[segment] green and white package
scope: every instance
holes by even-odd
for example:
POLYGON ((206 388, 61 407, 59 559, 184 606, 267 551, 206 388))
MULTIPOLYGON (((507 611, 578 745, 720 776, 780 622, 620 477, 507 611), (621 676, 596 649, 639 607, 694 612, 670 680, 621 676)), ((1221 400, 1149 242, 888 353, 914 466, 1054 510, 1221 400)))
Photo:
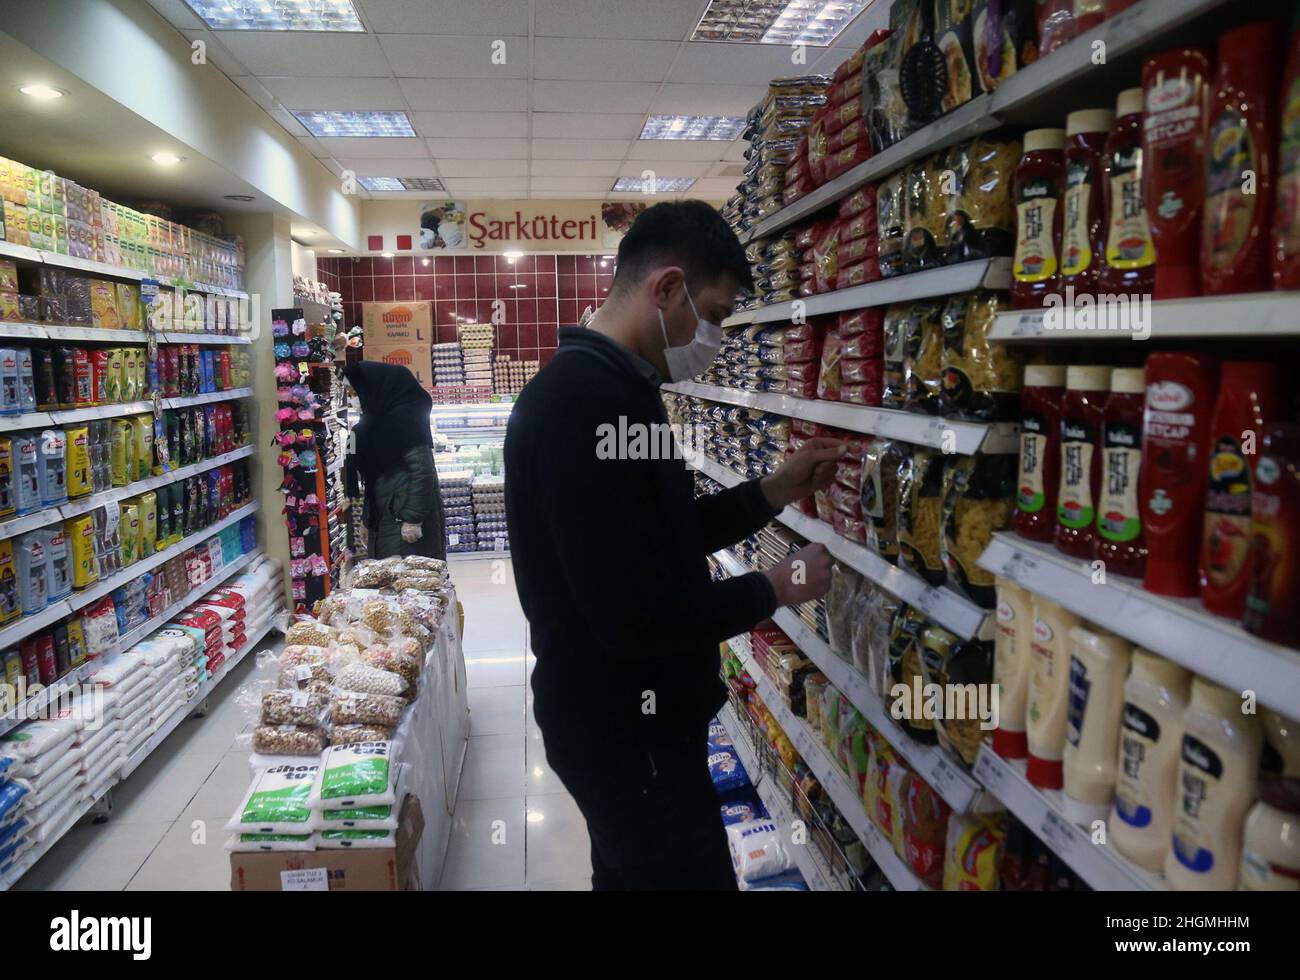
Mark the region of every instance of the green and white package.
POLYGON ((277 765, 260 770, 256 773, 240 808, 225 826, 226 831, 237 834, 310 834, 317 826, 317 813, 310 807, 310 795, 320 769, 319 765, 277 765))
POLYGON ((325 830, 317 834, 319 849, 345 849, 390 848, 395 846, 395 833, 376 830, 325 830))
POLYGON ((321 831, 338 831, 345 830, 390 832, 397 829, 400 801, 404 798, 407 766, 398 764, 395 785, 395 803, 387 805, 378 805, 322 810, 319 826, 321 831))
POLYGON ((231 835, 225 845, 225 850, 238 853, 288 851, 314 851, 316 847, 315 834, 265 834, 245 833, 231 835))
POLYGON ((324 754, 311 793, 310 806, 318 810, 392 805, 396 802, 395 785, 397 767, 391 762, 392 743, 388 741, 372 741, 329 747, 324 754))

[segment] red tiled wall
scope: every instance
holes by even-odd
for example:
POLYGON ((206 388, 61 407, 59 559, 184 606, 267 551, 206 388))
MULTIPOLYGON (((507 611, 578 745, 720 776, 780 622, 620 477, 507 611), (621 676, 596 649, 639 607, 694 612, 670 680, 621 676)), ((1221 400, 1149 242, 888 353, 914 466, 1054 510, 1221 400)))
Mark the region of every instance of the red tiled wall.
POLYGON ((497 326, 496 350, 517 359, 548 361, 555 350, 558 324, 576 324, 586 306, 598 307, 608 293, 615 263, 600 256, 524 256, 511 263, 503 256, 396 256, 392 258, 371 257, 318 260, 319 277, 341 293, 348 326, 361 323, 361 303, 371 301, 432 300, 438 342, 456 341, 456 317, 474 318, 480 323, 492 321, 494 300, 503 300, 505 321, 497 326))

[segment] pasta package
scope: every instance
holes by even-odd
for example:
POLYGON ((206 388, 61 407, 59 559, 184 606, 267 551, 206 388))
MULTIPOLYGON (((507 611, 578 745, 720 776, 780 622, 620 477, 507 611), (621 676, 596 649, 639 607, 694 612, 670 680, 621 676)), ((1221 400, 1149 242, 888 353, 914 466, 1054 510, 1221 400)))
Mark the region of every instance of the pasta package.
POLYGON ((895 685, 903 685, 908 692, 897 698, 887 695, 886 700, 891 716, 898 718, 911 737, 928 744, 934 744, 937 740, 933 719, 913 710, 911 691, 923 689, 924 683, 921 661, 921 637, 929 621, 922 612, 901 602, 890 626, 887 658, 889 687, 891 693, 895 685))
POLYGON ((947 578, 942 557, 941 530, 943 513, 945 456, 935 450, 923 447, 913 447, 911 452, 903 455, 899 471, 899 521, 898 536, 901 563, 915 572, 931 585, 942 586, 947 578))
POLYGON ((907 356, 908 344, 912 337, 910 321, 911 305, 906 303, 890 305, 883 316, 882 335, 884 358, 884 383, 881 403, 883 407, 902 409, 906 403, 906 391, 904 379, 904 364, 907 356))
POLYGON ((821 363, 817 387, 817 399, 836 401, 840 400, 842 381, 840 371, 841 349, 841 338, 837 329, 830 329, 826 334, 822 349, 821 363))
POLYGON ((903 270, 909 273, 936 267, 944 262, 940 244, 944 239, 947 220, 945 183, 951 181, 951 175, 946 173, 946 154, 936 154, 913 163, 906 171, 903 193, 905 212, 905 233, 903 253, 903 270))
POLYGON ((897 564, 898 554, 899 467, 903 456, 899 444, 888 440, 876 439, 868 445, 864 453, 861 490, 861 508, 867 523, 867 546, 891 563, 897 564))
POLYGON ((1010 527, 1014 511, 1018 460, 1015 455, 982 455, 955 457, 946 466, 941 545, 943 565, 947 572, 949 582, 981 607, 992 609, 996 605, 995 575, 978 565, 978 559, 991 539, 993 532, 1010 527))
POLYGON ((890 277, 902 274, 904 270, 904 241, 906 234, 906 225, 904 195, 905 172, 900 171, 881 182, 877 188, 877 261, 882 277, 890 277))
POLYGON ((908 314, 903 363, 905 398, 904 407, 911 411, 937 415, 942 411, 944 333, 943 328, 944 301, 940 300, 925 300, 913 304, 908 314))
POLYGON ((967 692, 965 701, 952 718, 946 713, 938 722, 939 742, 968 769, 973 766, 986 733, 981 724, 991 704, 979 705, 978 691, 991 691, 993 684, 994 650, 992 641, 974 639, 958 640, 950 645, 936 681, 943 689, 967 692))
POLYGON ((1015 207, 1011 192, 1013 173, 1021 155, 1022 145, 1020 139, 982 136, 953 148, 948 155, 948 168, 953 175, 952 186, 948 189, 943 247, 946 262, 952 263, 1014 254, 1016 223, 1015 207))
POLYGON ((987 339, 999 311, 1008 307, 998 293, 986 290, 952 296, 945 303, 942 314, 943 341, 941 402, 943 414, 949 417, 985 422, 1011 422, 1018 421, 1024 357, 1023 348, 1001 344, 987 339))

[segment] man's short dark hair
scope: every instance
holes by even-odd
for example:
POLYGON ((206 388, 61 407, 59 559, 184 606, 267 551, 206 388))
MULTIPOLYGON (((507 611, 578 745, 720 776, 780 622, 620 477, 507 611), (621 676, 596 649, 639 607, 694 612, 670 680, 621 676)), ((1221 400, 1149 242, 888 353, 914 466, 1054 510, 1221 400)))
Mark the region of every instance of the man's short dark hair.
POLYGON ((734 277, 742 290, 753 291, 753 277, 744 249, 728 224, 717 210, 705 202, 697 200, 659 203, 642 212, 635 220, 619 246, 613 292, 629 292, 655 269, 671 265, 680 266, 685 272, 688 288, 694 290, 711 284, 724 274, 734 277))

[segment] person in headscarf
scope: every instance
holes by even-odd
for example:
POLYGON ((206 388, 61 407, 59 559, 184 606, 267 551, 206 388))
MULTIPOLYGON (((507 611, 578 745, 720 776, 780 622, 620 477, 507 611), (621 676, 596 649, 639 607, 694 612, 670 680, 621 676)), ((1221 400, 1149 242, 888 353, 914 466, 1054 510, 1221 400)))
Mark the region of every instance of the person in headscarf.
POLYGON ((430 415, 432 400, 409 370, 400 366, 364 361, 343 367, 343 376, 360 397, 361 417, 352 429, 352 443, 345 470, 349 497, 363 496, 362 525, 370 558, 413 555, 446 559, 445 531, 441 498, 433 457, 430 415))

